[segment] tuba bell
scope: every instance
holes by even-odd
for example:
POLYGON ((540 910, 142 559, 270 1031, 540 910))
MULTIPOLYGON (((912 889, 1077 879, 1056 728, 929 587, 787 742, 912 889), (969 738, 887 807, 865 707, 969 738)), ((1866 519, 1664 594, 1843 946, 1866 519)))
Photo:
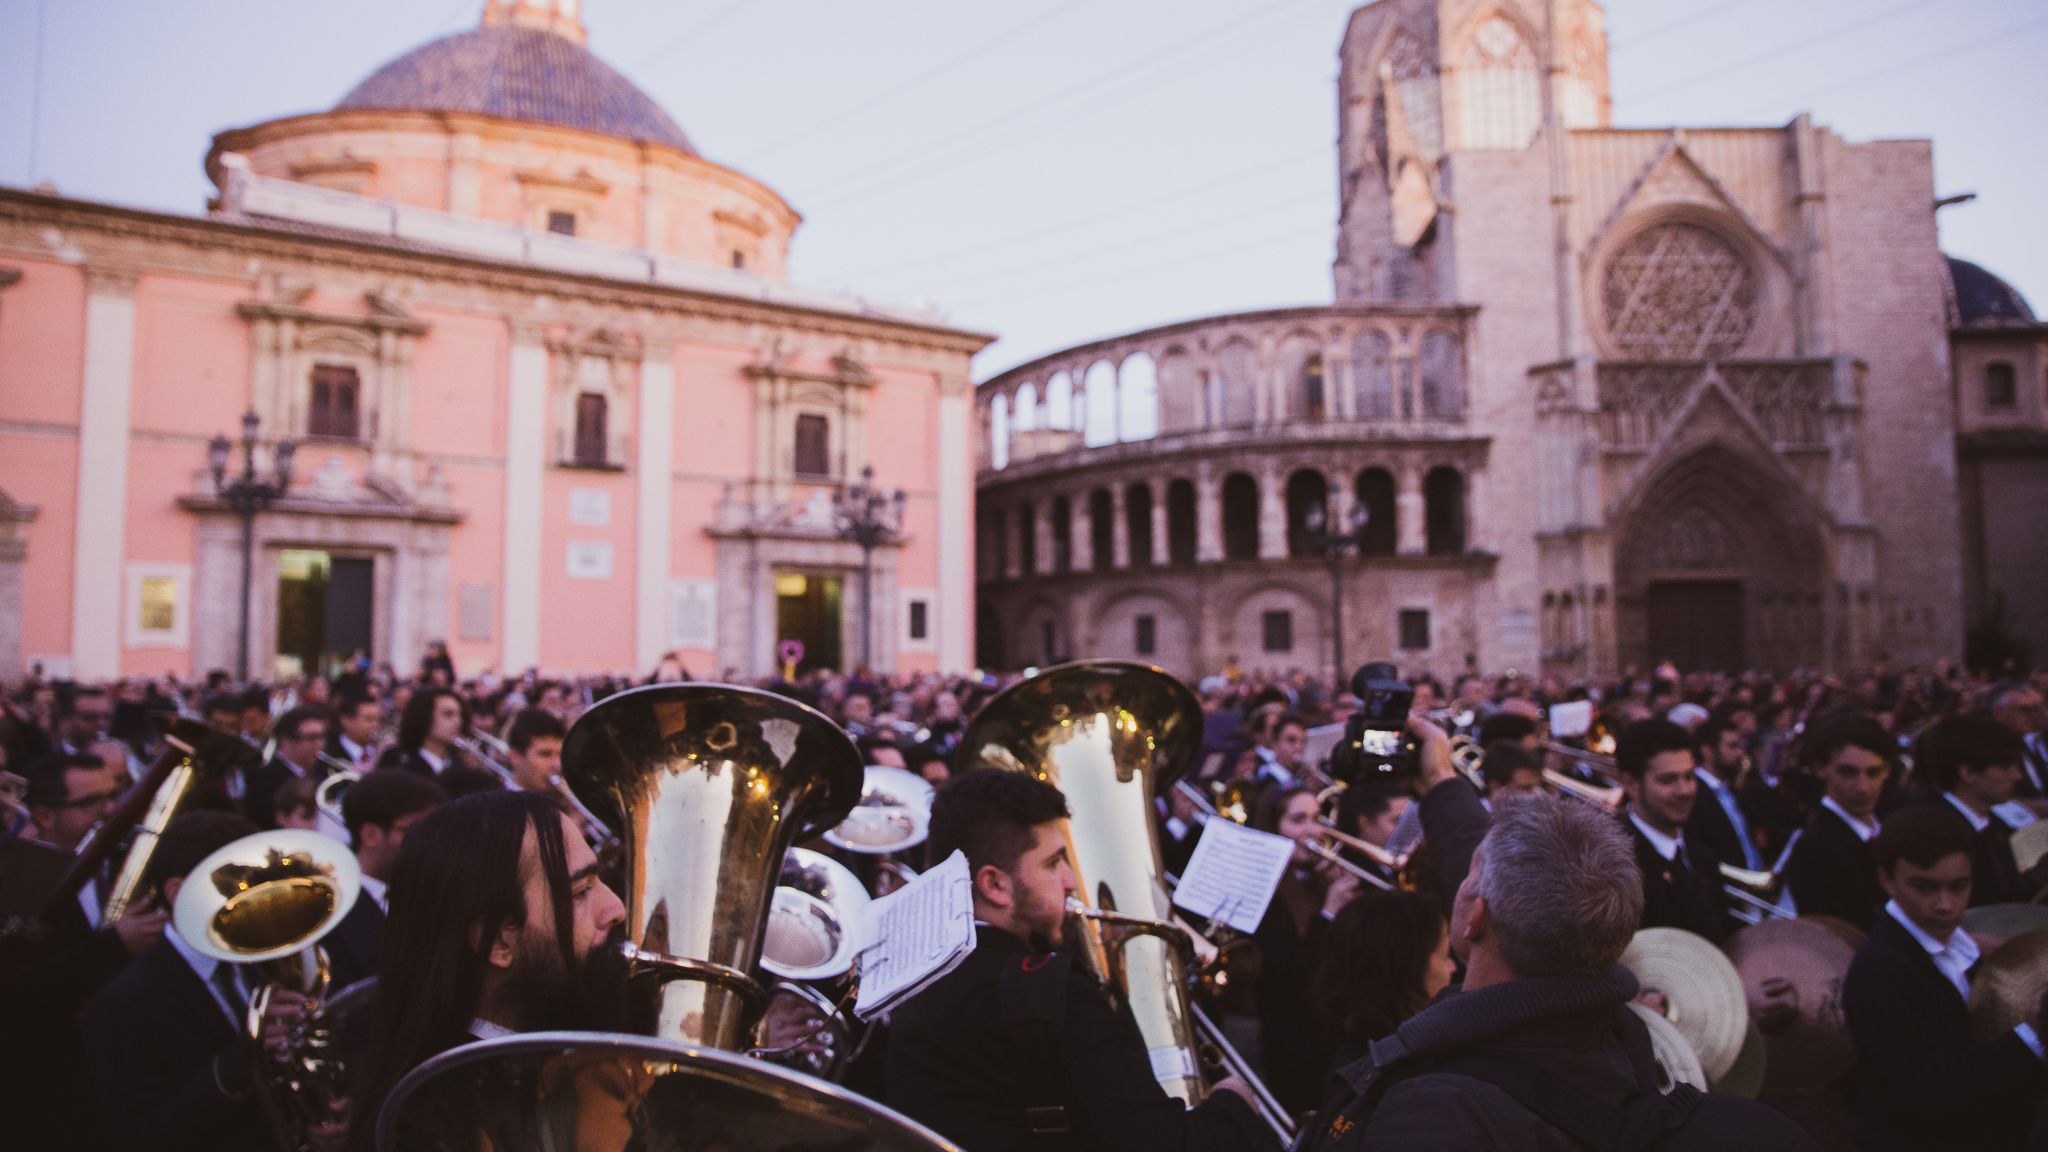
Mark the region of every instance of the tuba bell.
POLYGON ((360 894, 361 874, 355 858, 344 845, 316 832, 277 830, 244 837, 212 853, 195 868, 178 892, 172 919, 178 935, 194 949, 221 962, 250 967, 262 977, 250 992, 243 1039, 248 1048, 252 1085, 281 1152, 300 1152, 311 1147, 314 1126, 340 1119, 345 1104, 345 1063, 323 1007, 329 984, 328 962, 319 941, 341 923, 360 894), (283 1051, 274 1055, 264 1044, 265 1016, 270 1000, 281 989, 305 996, 305 1013, 288 1031, 283 1051))

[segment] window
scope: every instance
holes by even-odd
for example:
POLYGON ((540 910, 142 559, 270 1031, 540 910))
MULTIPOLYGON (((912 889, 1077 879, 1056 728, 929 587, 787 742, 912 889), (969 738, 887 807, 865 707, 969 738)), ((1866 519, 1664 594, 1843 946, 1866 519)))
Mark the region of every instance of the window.
POLYGON ((1167 525, 1169 562, 1178 566, 1191 565, 1197 561, 1197 505, 1194 484, 1184 479, 1176 479, 1169 484, 1167 492, 1167 525))
POLYGON ((574 212, 560 211, 549 211, 547 218, 547 229, 550 233, 572 237, 577 234, 577 220, 574 212))
POLYGON ((308 436, 356 439, 359 435, 358 399, 359 395, 359 377, 356 368, 345 366, 317 365, 311 371, 311 400, 308 413, 307 432, 308 436))
POLYGON ((1072 511, 1070 499, 1065 496, 1054 498, 1051 524, 1054 572, 1063 574, 1072 571, 1072 511))
POLYGON ((1291 652, 1293 648, 1292 621, 1291 612, 1284 610, 1263 612, 1261 626, 1263 651, 1271 653, 1291 652))
POLYGON ((2014 407, 2017 403, 2017 377, 2014 365, 2008 362, 1993 362, 1985 366, 1985 384, 1986 404, 1991 407, 2014 407))
POLYGON ((1247 473, 1234 473, 1225 478, 1222 490, 1223 540, 1226 559, 1253 559, 1259 555, 1259 495, 1257 482, 1247 473))
POLYGON ((923 641, 929 638, 928 602, 923 600, 911 600, 908 606, 908 619, 909 639, 913 641, 923 641))
POLYGON ((1106 489, 1096 489, 1089 495, 1089 510, 1092 568, 1096 571, 1107 571, 1113 568, 1115 527, 1112 496, 1106 489))
POLYGON ((1401 609, 1398 614, 1399 645, 1404 650, 1424 650, 1430 648, 1430 620, 1428 611, 1421 609, 1401 609))
POLYGON ((1426 552, 1431 555, 1458 555, 1466 551, 1465 499, 1466 489, 1464 478, 1455 468, 1440 466, 1426 474, 1424 485, 1426 552))
POLYGON ((730 260, 732 268, 736 270, 744 270, 747 266, 747 260, 744 251, 735 248, 731 253, 730 260))
POLYGON ((1355 481, 1355 494, 1358 505, 1366 508, 1367 520, 1362 542, 1362 554, 1369 556, 1390 556, 1396 554, 1398 538, 1396 483, 1391 473, 1383 468, 1373 467, 1361 471, 1355 481))
POLYGON ((1028 576, 1038 574, 1037 518, 1035 505, 1027 504, 1020 509, 1019 538, 1022 575, 1028 576))
POLYGON ((1322 422, 1326 417, 1326 403, 1325 376, 1322 357, 1312 355, 1303 366, 1301 376, 1301 389, 1304 419, 1313 422, 1322 422))
POLYGON ((1537 128, 1541 112, 1540 99, 1541 82, 1535 56, 1513 23, 1497 14, 1481 24, 1467 46, 1461 60, 1462 147, 1469 149, 1520 149, 1528 145, 1537 128))
POLYGON ((608 399, 603 394, 585 392, 577 395, 573 463, 583 467, 604 467, 609 463, 607 445, 608 399))
POLYGON ((1134 653, 1140 656, 1153 656, 1156 651, 1156 618, 1151 615, 1138 615, 1134 621, 1134 653))
POLYGON ((1050 620, 1041 622, 1041 649, 1044 661, 1049 664, 1057 661, 1056 630, 1055 624, 1050 620))
POLYGON ((825 477, 831 474, 829 463, 829 419, 821 414, 802 414, 797 417, 795 427, 794 472, 799 477, 825 477))
POLYGON ((1328 520, 1328 498, 1327 481, 1321 473, 1312 469, 1302 469, 1290 476, 1285 487, 1285 496, 1290 555, 1297 557, 1321 556, 1324 541, 1318 538, 1320 532, 1310 532, 1309 522, 1318 515, 1326 517, 1320 531, 1341 535, 1342 526, 1328 520))
POLYGON ((1126 491, 1126 514, 1130 564, 1134 567, 1150 567, 1154 562, 1154 546, 1152 526, 1153 498, 1148 484, 1133 484, 1126 491))

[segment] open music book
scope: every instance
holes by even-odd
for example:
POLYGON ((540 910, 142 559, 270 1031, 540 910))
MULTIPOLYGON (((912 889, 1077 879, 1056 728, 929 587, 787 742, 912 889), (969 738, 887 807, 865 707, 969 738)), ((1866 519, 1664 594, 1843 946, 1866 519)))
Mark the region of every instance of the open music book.
POLYGON ((1188 912, 1225 923, 1240 932, 1255 932, 1262 919, 1293 854, 1295 843, 1287 838, 1243 827, 1226 819, 1210 819, 1204 824, 1201 838, 1174 892, 1173 903, 1188 912))
POLYGON ((974 949, 976 941, 971 895, 971 879, 965 854, 957 850, 943 862, 923 872, 907 886, 875 901, 870 909, 874 936, 860 956, 858 997, 853 1011, 863 1019, 872 1019, 919 992, 958 966, 974 949))

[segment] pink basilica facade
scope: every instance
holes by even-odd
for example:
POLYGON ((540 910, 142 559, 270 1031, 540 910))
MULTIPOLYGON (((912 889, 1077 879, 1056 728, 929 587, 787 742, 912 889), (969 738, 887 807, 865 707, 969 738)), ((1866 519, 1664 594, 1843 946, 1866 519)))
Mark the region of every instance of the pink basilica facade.
POLYGON ((205 216, 170 215, 0 188, 0 680, 33 666, 84 678, 236 666, 243 592, 241 520, 214 491, 206 443, 252 410, 260 420, 259 465, 279 438, 297 443, 291 490, 255 520, 246 657, 259 676, 362 654, 407 665, 429 640, 445 639, 462 672, 644 670, 672 650, 698 675, 769 673, 782 640, 802 640, 807 662, 852 666, 868 640, 877 666, 907 670, 967 667, 972 655, 974 433, 969 358, 990 339, 922 313, 791 286, 784 272, 798 213, 763 183, 702 157, 665 112, 587 50, 573 0, 489 0, 481 27, 420 47, 380 68, 330 110, 221 132, 206 159, 218 191, 205 216), (873 552, 872 605, 863 605, 862 552, 834 531, 832 493, 872 463, 878 484, 907 492, 902 535, 873 552))

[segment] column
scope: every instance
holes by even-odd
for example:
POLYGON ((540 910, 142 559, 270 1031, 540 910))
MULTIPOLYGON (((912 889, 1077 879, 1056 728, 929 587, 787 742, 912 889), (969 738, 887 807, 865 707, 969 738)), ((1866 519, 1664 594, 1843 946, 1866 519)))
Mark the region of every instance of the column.
POLYGON ((512 677, 538 664, 541 609, 542 517, 548 355, 539 328, 515 323, 509 363, 505 484, 504 569, 502 577, 503 622, 500 673, 512 677))
POLYGON ((1273 466, 1267 465, 1259 471, 1259 540, 1258 555, 1260 559, 1284 559, 1287 555, 1287 520, 1284 496, 1284 479, 1273 466))
POLYGON ((1403 462, 1397 470, 1397 492, 1396 501, 1398 532, 1397 537, 1397 551, 1404 555, 1417 555, 1426 552, 1426 508, 1422 488, 1422 467, 1414 462, 1403 462))
POLYGON ((1213 562, 1223 559, 1220 483, 1210 462, 1204 459, 1198 463, 1195 481, 1197 497, 1197 562, 1213 562))
POLYGON ((1054 567, 1052 525, 1053 506, 1050 500, 1034 502, 1035 512, 1033 519, 1036 546, 1034 575, 1052 574, 1054 567))
POLYGON ((1171 480, 1164 480, 1153 486, 1153 499, 1151 510, 1152 557, 1155 567, 1166 567, 1172 563, 1167 532, 1167 512, 1168 494, 1171 484, 1171 480))
POLYGON ((1091 571, 1094 565, 1092 522, 1089 515, 1090 500, 1088 491, 1083 491, 1078 494, 1069 497, 1069 531, 1072 571, 1085 573, 1091 571))
POLYGON ((1112 567, 1117 570, 1128 569, 1132 563, 1128 527, 1126 488, 1122 483, 1112 483, 1110 489, 1112 500, 1111 516, 1112 522, 1112 567))
POLYGON ((673 449, 676 372, 665 347, 658 356, 652 351, 641 361, 638 402, 638 452, 636 486, 637 526, 636 540, 635 633, 636 665, 643 669, 653 667, 668 646, 668 595, 672 539, 673 449))
POLYGON ((125 564, 126 475, 129 449, 134 358, 136 274, 129 272, 88 268, 78 468, 75 551, 72 578, 72 653, 74 678, 84 681, 112 678, 120 673, 123 571, 125 564))
POLYGON ((972 387, 966 377, 941 382, 938 409, 938 582, 936 610, 938 667, 943 671, 958 672, 972 667, 974 648, 974 507, 974 479, 970 450, 978 438, 973 433, 972 387))

